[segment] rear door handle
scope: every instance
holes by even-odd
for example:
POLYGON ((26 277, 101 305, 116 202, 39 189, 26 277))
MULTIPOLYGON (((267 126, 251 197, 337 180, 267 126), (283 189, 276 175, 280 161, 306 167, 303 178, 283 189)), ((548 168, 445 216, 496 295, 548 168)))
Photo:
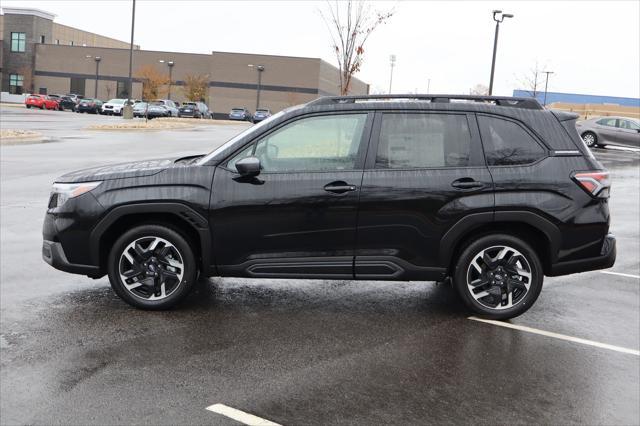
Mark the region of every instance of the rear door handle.
POLYGON ((357 187, 342 181, 333 182, 328 184, 324 186, 324 190, 328 192, 339 194, 346 193, 346 192, 355 191, 357 187))
POLYGON ((475 179, 469 178, 462 178, 456 180, 452 182, 452 186, 459 189, 477 189, 482 188, 486 185, 484 183, 473 180, 475 179))

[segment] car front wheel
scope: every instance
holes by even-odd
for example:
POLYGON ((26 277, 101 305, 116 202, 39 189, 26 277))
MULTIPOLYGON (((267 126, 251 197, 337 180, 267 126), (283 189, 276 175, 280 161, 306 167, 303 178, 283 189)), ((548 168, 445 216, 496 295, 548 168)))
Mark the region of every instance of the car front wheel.
POLYGON ((519 238, 505 234, 485 235, 468 244, 459 256, 454 272, 454 286, 465 304, 475 313, 487 318, 496 319, 508 319, 521 315, 531 307, 538 297, 543 285, 543 268, 538 256, 531 246, 519 238))
POLYGON ((584 132, 581 137, 584 142, 589 148, 593 148, 598 146, 598 140, 596 135, 592 132, 584 132))
POLYGON ((188 242, 181 234, 170 228, 158 225, 142 225, 129 230, 115 242, 108 259, 108 270, 110 283, 117 295, 132 306, 149 310, 159 310, 173 307, 188 295, 197 277, 196 264, 192 248, 188 242))

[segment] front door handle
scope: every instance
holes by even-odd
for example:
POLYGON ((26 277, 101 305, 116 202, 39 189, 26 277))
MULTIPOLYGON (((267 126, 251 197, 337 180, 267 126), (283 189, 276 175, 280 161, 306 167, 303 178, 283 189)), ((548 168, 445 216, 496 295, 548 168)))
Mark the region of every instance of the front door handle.
POLYGON ((337 181, 328 184, 324 186, 324 190, 328 192, 339 194, 346 193, 346 192, 355 191, 357 187, 342 181, 337 181))
POLYGON ((472 189, 479 189, 484 187, 485 185, 484 183, 473 180, 475 179, 469 178, 462 178, 456 180, 452 182, 452 186, 459 189, 469 190, 472 189))

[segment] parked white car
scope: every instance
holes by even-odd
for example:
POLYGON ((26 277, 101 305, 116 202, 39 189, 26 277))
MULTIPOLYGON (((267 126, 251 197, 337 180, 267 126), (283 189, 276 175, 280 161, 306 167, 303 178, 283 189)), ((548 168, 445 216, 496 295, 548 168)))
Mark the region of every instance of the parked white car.
POLYGON ((101 110, 102 114, 115 115, 121 115, 123 107, 124 107, 127 100, 125 99, 112 99, 105 103, 104 103, 101 110))

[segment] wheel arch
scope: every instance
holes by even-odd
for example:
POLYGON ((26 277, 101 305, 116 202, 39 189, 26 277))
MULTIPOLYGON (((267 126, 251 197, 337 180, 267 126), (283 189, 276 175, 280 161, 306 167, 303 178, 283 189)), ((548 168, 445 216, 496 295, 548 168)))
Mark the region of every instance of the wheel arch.
POLYGON ((503 233, 518 237, 530 244, 539 256, 546 274, 550 271, 551 265, 556 262, 557 256, 561 243, 561 233, 557 226, 545 218, 535 213, 526 211, 504 211, 492 213, 479 213, 470 215, 460 220, 443 236, 440 253, 440 264, 448 268, 449 275, 459 254, 470 241, 484 235, 495 233, 503 233))
POLYGON ((192 243, 198 266, 204 275, 210 275, 214 272, 210 264, 211 240, 208 222, 204 217, 189 206, 179 203, 143 203, 116 207, 108 212, 100 221, 93 230, 90 237, 91 256, 92 262, 100 267, 101 271, 106 271, 106 260, 111 247, 118 237, 132 227, 144 224, 157 224, 169 227, 182 235, 192 243))

